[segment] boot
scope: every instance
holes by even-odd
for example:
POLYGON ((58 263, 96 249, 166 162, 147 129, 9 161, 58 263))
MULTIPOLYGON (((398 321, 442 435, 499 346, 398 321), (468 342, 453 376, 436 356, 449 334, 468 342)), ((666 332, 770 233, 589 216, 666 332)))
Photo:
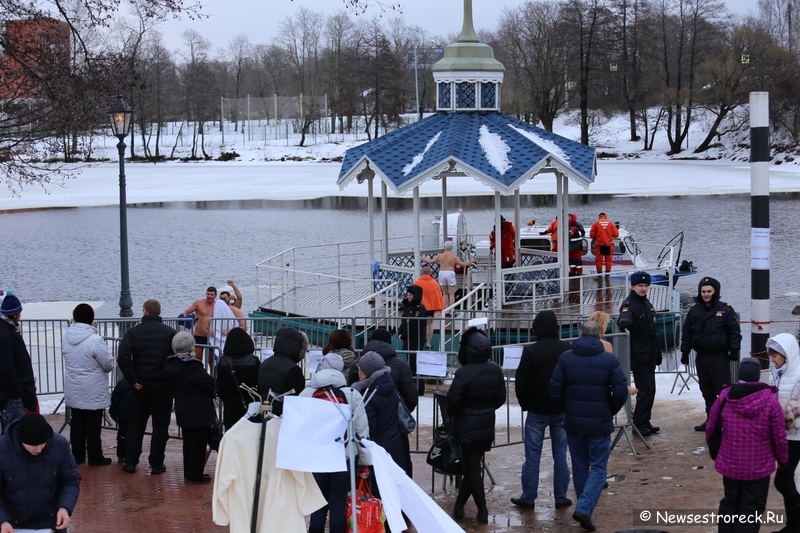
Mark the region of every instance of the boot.
POLYGON ((481 508, 483 509, 479 509, 477 513, 476 520, 481 523, 488 523, 488 512, 487 508, 481 508))
POLYGON ((457 519, 461 519, 465 516, 464 507, 469 498, 470 494, 466 481, 462 479, 454 507, 453 512, 453 517, 457 519))
POLYGON ((705 432, 707 424, 707 420, 706 419, 703 423, 694 427, 695 431, 701 432, 705 432))

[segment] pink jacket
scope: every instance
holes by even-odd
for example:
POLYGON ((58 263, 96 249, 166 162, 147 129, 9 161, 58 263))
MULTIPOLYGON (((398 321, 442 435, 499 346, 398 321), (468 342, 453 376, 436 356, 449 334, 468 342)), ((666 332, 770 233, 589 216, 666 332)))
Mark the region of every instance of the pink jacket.
POLYGON ((715 468, 722 475, 729 478, 743 481, 760 479, 773 473, 776 468, 775 461, 783 465, 788 459, 788 448, 783 411, 777 398, 777 389, 764 383, 750 382, 734 384, 723 389, 710 411, 706 431, 706 441, 721 424, 723 432, 719 453, 715 461, 715 468))

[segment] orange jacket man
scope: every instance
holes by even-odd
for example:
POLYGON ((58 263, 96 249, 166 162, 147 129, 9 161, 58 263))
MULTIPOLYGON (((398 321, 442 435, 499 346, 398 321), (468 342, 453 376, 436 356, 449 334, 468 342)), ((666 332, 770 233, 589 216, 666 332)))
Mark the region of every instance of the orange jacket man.
POLYGON ((594 243, 594 250, 597 275, 602 274, 604 263, 606 275, 610 273, 612 267, 613 249, 613 239, 619 237, 619 232, 615 224, 609 221, 604 213, 600 213, 598 220, 592 226, 590 230, 590 237, 594 243))

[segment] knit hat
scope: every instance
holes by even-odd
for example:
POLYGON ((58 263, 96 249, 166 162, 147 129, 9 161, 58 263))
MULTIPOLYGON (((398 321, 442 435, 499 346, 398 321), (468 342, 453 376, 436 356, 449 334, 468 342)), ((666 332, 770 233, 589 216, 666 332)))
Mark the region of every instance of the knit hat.
POLYGON ((226 338, 223 353, 225 355, 236 355, 253 354, 255 350, 254 342, 247 332, 243 328, 235 327, 230 330, 226 338))
POLYGON ((651 277, 649 273, 642 271, 636 271, 631 276, 631 285, 632 287, 640 284, 651 285, 651 277))
POLYGON ((358 368, 368 377, 385 366, 385 361, 382 356, 375 352, 369 351, 362 355, 358 362, 358 368))
POLYGON ((22 310, 22 305, 20 301, 14 294, 9 294, 5 296, 0 305, 0 313, 7 315, 14 315, 22 310))
POLYGON ((761 367, 759 362, 757 359, 750 357, 744 357, 739 364, 738 381, 743 382, 756 382, 760 381, 761 367))
POLYGON ((186 353, 190 353, 195 347, 195 341, 193 335, 186 331, 182 331, 175 335, 172 340, 172 349, 175 354, 186 353))
POLYGON ((343 371, 344 367, 344 362, 342 357, 338 354, 331 352, 324 356, 321 360, 316 370, 319 371, 327 369, 331 369, 339 371, 343 371))
POLYGON ((377 341, 382 341, 391 344, 392 340, 392 335, 387 329, 379 328, 374 330, 371 336, 370 340, 377 341))
POLYGON ((16 434, 20 442, 27 445, 36 446, 46 443, 52 433, 52 428, 41 414, 35 413, 30 413, 22 416, 17 424, 16 434))

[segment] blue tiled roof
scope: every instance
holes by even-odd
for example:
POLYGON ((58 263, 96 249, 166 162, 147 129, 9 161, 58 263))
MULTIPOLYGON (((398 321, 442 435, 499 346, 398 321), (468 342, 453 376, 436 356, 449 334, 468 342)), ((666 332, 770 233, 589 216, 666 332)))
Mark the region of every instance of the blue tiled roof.
POLYGON ((455 169, 486 183, 491 188, 505 194, 511 194, 524 182, 545 168, 555 168, 586 189, 595 179, 595 149, 503 114, 495 112, 438 113, 369 142, 350 149, 346 152, 337 183, 343 190, 368 163, 377 176, 381 177, 395 193, 402 194, 450 167, 449 161, 455 162, 455 169))

